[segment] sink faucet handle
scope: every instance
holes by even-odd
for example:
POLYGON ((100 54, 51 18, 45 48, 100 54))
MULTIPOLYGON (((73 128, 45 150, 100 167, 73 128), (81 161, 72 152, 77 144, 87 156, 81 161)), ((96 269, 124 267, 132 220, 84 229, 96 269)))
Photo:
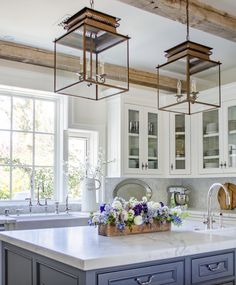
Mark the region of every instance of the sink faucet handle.
POLYGON ((49 205, 48 204, 48 200, 51 200, 51 198, 45 198, 45 206, 49 205))
POLYGON ((4 213, 6 217, 9 216, 10 210, 8 209, 4 209, 4 213))
POLYGON ((23 209, 19 208, 17 208, 16 211, 16 215, 19 216, 22 211, 23 213, 23 209))
POLYGON ((58 214, 59 214, 59 202, 57 202, 59 201, 55 202, 55 213, 58 214))
POLYGON ((32 199, 30 198, 25 198, 26 201, 29 201, 29 206, 32 206, 32 199))
POLYGON ((71 209, 69 207, 69 198, 67 194, 66 199, 66 205, 65 212, 68 214, 71 209))

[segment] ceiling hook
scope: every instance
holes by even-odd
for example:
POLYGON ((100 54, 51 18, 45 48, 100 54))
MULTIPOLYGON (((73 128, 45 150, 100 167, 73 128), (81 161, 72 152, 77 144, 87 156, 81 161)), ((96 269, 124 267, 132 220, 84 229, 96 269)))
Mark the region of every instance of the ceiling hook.
POLYGON ((94 9, 94 0, 90 0, 90 3, 91 9, 94 9))

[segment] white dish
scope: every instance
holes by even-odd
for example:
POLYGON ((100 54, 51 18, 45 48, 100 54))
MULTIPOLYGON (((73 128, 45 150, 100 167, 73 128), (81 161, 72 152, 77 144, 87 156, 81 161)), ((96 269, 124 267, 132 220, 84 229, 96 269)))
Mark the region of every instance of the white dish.
POLYGON ((206 126, 206 133, 212 133, 217 132, 217 123, 208 123, 206 126))
POLYGON ((205 168, 218 168, 218 163, 208 162, 210 163, 205 163, 205 168))

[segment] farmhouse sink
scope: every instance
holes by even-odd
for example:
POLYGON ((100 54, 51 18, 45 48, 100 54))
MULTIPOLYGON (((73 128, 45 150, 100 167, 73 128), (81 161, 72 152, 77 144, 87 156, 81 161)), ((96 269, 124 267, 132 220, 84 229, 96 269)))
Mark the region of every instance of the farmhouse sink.
POLYGON ((88 220, 88 214, 86 213, 79 213, 75 212, 77 213, 58 213, 60 214, 52 213, 42 213, 28 214, 14 215, 12 215, 8 216, 16 220, 17 222, 22 221, 48 220, 54 219, 52 220, 59 219, 64 219, 79 218, 77 217, 83 218, 87 218, 88 220))
POLYGON ((83 226, 88 225, 88 218, 89 214, 87 213, 75 212, 73 213, 61 213, 57 214, 53 213, 47 213, 23 214, 19 216, 15 215, 10 215, 9 218, 10 218, 8 223, 6 223, 7 229, 20 230, 30 229, 51 228, 64 227, 83 226), (14 221, 10 225, 9 221, 14 221))
POLYGON ((182 226, 178 227, 176 226, 172 226, 172 230, 177 231, 197 231, 201 232, 206 231, 212 231, 219 230, 223 231, 226 229, 236 228, 236 219, 224 220, 223 223, 223 227, 220 227, 218 221, 215 221, 217 222, 213 224, 213 229, 211 230, 207 230, 206 226, 203 222, 204 220, 203 216, 202 218, 191 218, 191 217, 184 220, 182 226))

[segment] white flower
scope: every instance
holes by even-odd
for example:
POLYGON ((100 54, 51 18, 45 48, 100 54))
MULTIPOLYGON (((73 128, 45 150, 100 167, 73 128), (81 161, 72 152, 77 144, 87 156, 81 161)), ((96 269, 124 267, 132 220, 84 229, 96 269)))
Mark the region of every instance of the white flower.
POLYGON ((182 214, 182 210, 181 207, 176 207, 171 209, 170 208, 171 213, 179 216, 182 214))
POLYGON ((134 220, 134 224, 137 225, 142 225, 143 224, 143 220, 141 215, 139 215, 135 217, 134 220))
POLYGON ((161 207, 160 203, 151 201, 152 202, 148 202, 148 208, 150 208, 156 210, 161 207))
POLYGON ((124 221, 127 221, 128 219, 128 212, 125 210, 123 210, 121 214, 122 214, 124 221))
POLYGON ((146 196, 144 196, 143 198, 142 196, 142 201, 145 203, 147 203, 148 200, 146 196))
POLYGON ((112 204, 112 208, 119 210, 121 210, 123 208, 121 202, 117 200, 115 200, 112 204))
POLYGON ((97 215, 93 216, 92 221, 93 224, 95 224, 99 222, 99 216, 95 216, 97 215))
POLYGON ((128 212, 129 219, 133 219, 135 213, 134 210, 130 209, 128 212))
POLYGON ((132 208, 137 204, 139 203, 136 198, 132 197, 129 199, 129 203, 128 201, 129 204, 132 208))

